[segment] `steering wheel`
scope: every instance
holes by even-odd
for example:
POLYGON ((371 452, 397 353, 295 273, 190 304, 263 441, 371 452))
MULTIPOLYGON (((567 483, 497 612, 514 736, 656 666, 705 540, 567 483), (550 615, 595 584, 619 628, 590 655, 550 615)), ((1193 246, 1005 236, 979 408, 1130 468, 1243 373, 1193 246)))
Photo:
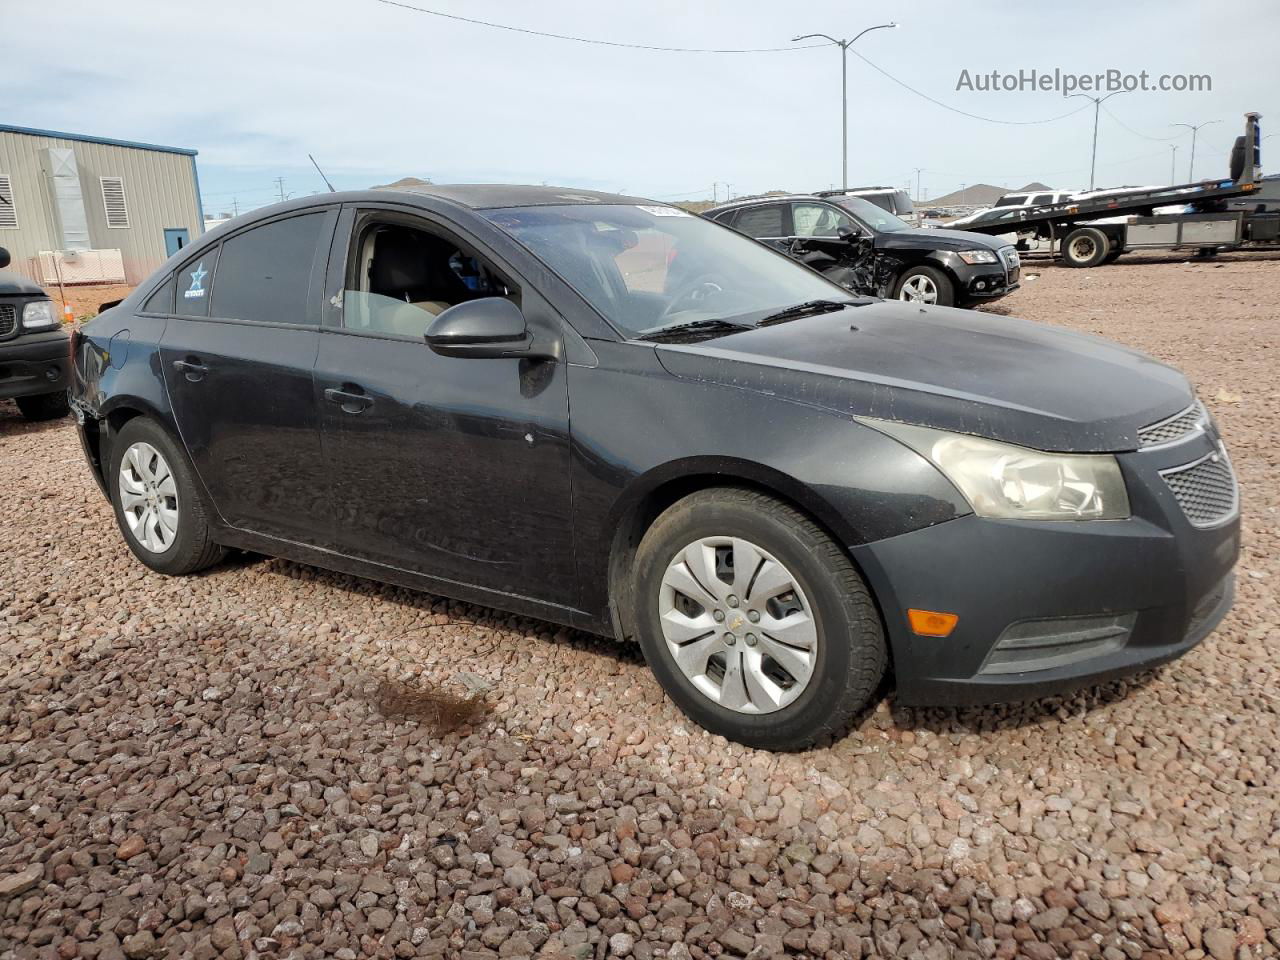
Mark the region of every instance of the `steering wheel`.
POLYGON ((685 309, 698 308, 724 291, 723 278, 714 273, 707 273, 699 276, 681 286, 658 318, 659 323, 665 321, 668 317, 685 309))

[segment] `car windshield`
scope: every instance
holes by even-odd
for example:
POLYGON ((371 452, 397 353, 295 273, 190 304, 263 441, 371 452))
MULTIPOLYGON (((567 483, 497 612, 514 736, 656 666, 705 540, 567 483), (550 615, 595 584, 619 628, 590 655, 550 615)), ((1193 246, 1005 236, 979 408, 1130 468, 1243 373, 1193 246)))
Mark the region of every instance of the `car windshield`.
POLYGON ((670 328, 694 326, 731 334, 738 327, 723 323, 717 330, 714 321, 730 321, 736 325, 749 325, 790 307, 816 300, 850 301, 852 295, 809 269, 732 230, 674 207, 655 205, 574 204, 484 210, 485 216, 512 236, 561 277, 627 338, 650 336, 670 328))
POLYGON ((873 203, 861 197, 843 197, 836 200, 838 204, 877 232, 900 232, 914 229, 911 225, 873 203))

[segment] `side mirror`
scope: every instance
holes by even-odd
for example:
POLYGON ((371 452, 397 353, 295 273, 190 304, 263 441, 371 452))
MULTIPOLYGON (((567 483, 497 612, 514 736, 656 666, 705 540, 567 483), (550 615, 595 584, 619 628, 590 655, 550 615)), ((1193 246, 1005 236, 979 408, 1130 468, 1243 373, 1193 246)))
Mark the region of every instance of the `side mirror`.
POLYGON ((11 258, 9 253, 6 248, 0 247, 0 269, 10 266, 11 258))
POLYGON ((425 333, 425 341, 435 353, 445 356, 472 358, 548 358, 550 353, 535 350, 533 338, 520 308, 506 298, 490 297, 462 302, 446 309, 431 322, 425 333))
POLYGON ((861 236, 859 232, 847 226, 837 227, 837 237, 842 240, 851 241, 858 239, 861 236))

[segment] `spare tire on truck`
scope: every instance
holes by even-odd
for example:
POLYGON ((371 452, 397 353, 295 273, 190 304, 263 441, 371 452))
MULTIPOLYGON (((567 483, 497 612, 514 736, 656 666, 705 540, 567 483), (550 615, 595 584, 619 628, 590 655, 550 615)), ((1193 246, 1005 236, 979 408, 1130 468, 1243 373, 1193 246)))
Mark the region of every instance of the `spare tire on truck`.
POLYGON ((1083 226, 1071 230, 1061 242, 1061 256, 1066 265, 1072 267, 1093 267, 1103 262, 1110 252, 1111 245, 1107 236, 1102 230, 1095 227, 1083 226))
POLYGON ((1230 178, 1234 181, 1238 181, 1243 176, 1245 164, 1246 140, 1245 136, 1236 136, 1230 155, 1230 178))

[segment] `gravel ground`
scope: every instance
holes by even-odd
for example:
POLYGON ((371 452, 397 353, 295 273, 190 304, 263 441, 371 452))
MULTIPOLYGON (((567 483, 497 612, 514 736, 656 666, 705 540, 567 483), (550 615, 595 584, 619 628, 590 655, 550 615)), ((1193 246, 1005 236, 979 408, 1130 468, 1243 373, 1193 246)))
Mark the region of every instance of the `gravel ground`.
POLYGON ((1151 260, 1080 272, 1030 264, 1025 289, 995 309, 1114 337, 1178 364, 1196 380, 1228 437, 1244 487, 1245 541, 1238 605, 1219 631, 1190 655, 1158 672, 1066 698, 998 709, 912 710, 884 701, 845 739, 802 755, 770 755, 725 742, 690 725, 665 698, 635 651, 556 627, 280 561, 242 557, 195 579, 163 579, 133 561, 86 469, 70 425, 25 425, 9 404, 0 409, 3 553, 0 557, 0 957, 150 956, 751 957, 783 956, 1232 958, 1280 956, 1280 641, 1275 636, 1278 520, 1277 259, 1225 257, 1206 264, 1151 260))

